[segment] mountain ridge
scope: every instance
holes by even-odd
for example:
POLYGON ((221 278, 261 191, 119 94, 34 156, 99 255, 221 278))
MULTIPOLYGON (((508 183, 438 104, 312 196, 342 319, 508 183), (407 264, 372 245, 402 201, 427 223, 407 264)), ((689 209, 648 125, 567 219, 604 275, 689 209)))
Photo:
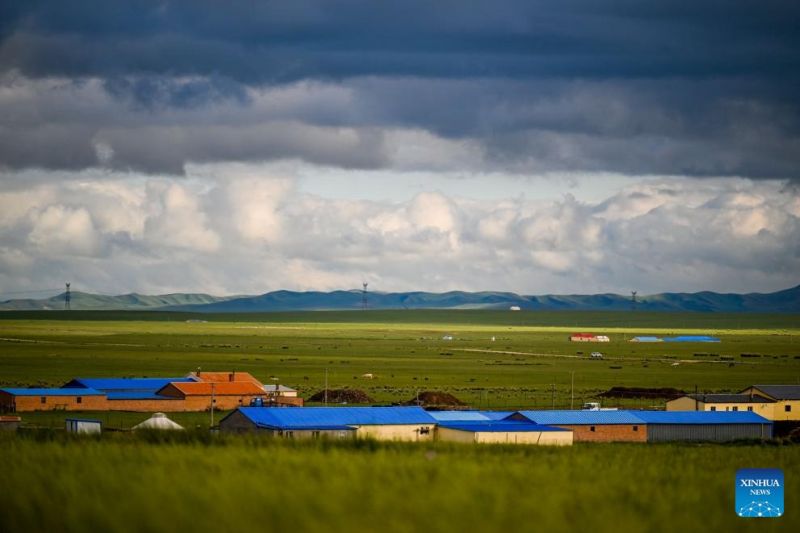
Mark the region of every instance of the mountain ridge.
MULTIPOLYGON (((354 310, 362 308, 362 292, 358 290, 310 291, 279 290, 256 295, 215 296, 203 293, 177 293, 157 295, 146 295, 135 293, 112 296, 73 291, 71 295, 71 308, 77 310, 137 310, 184 311, 204 313, 334 310, 354 310)), ((521 295, 513 292, 493 291, 468 292, 464 291, 451 291, 440 293, 411 291, 407 292, 370 292, 367 296, 368 309, 506 309, 517 306, 524 310, 629 310, 633 306, 630 297, 612 293, 552 295, 521 295)), ((710 291, 665 293, 639 296, 635 308, 646 311, 752 312, 800 313, 800 285, 771 293, 719 293, 710 291)), ((17 310, 64 310, 64 293, 52 297, 41 299, 13 299, 0 302, 0 311, 17 310)))

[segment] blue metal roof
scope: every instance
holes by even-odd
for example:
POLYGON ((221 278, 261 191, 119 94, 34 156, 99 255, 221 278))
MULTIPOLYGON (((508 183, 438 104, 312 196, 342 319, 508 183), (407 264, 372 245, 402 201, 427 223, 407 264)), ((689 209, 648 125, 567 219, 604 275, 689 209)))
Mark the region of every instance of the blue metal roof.
POLYGON ((502 420, 514 413, 511 411, 485 411, 463 410, 445 410, 441 411, 428 411, 429 414, 438 421, 481 421, 502 420))
POLYGON ((428 414, 438 421, 442 422, 453 421, 490 421, 491 419, 482 412, 478 411, 428 411, 428 414))
POLYGON ((771 424, 771 421, 753 412, 745 411, 638 411, 637 415, 644 423, 651 424, 751 424, 755 423, 762 424, 771 424))
POLYGON ((561 425, 559 424, 570 425, 635 424, 640 424, 644 422, 630 411, 601 411, 579 410, 557 410, 527 411, 519 411, 519 413, 533 422, 538 424, 561 425))
POLYGON ((9 394, 17 396, 79 396, 104 395, 104 392, 90 388, 76 389, 52 388, 4 388, 0 390, 9 394))
POLYGON ((480 412, 491 420, 503 420, 515 413, 512 411, 482 411, 480 412))
POLYGON ((76 378, 65 384, 63 388, 73 388, 77 387, 90 388, 106 391, 117 390, 126 390, 130 391, 139 390, 150 390, 155 391, 160 389, 172 382, 194 382, 195 380, 191 378, 181 377, 175 377, 171 378, 76 378))
POLYGON ((430 414, 420 407, 315 407, 293 408, 243 407, 237 410, 258 426, 282 429, 315 429, 346 426, 373 425, 435 424, 436 420, 430 414))
POLYGON ((451 429, 470 432, 534 432, 557 431, 571 431, 566 429, 549 426, 523 422, 505 421, 471 422, 466 421, 464 422, 443 422, 439 424, 441 427, 451 429))
POLYGON ((683 336, 669 337, 662 338, 664 342, 721 342, 719 338, 714 337, 705 335, 687 335, 683 336))

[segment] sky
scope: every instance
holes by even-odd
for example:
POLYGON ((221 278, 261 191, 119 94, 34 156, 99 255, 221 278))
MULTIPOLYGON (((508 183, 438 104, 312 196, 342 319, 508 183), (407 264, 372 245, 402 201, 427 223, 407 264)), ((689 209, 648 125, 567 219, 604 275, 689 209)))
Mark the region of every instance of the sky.
POLYGON ((359 288, 363 282, 380 291, 500 290, 524 294, 630 292, 772 292, 800 284, 800 3, 783 1, 509 0, 480 1, 256 1, 31 0, 0 3, 0 299, 43 293, 72 282, 73 290, 114 294, 189 292, 254 295, 272 290, 327 290, 359 288))

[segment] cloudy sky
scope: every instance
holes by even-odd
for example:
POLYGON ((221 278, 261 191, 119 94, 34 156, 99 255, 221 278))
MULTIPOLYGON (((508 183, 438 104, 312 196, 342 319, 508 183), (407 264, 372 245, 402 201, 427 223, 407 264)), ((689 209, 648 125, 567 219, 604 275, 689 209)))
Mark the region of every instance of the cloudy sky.
POLYGON ((259 293, 277 289, 347 289, 366 281, 377 290, 505 290, 528 294, 563 293, 694 291, 768 292, 800 284, 800 3, 744 0, 650 2, 641 0, 345 1, 295 0, 291 2, 95 0, 71 1, 0 2, 0 298, 59 287, 69 279, 78 290, 108 293, 143 292, 259 293))

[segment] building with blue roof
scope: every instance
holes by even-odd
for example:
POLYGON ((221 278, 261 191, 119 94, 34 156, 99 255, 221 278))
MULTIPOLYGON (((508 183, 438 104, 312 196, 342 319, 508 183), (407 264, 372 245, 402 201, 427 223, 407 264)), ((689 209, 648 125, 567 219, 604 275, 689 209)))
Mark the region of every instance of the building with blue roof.
POLYGON ((141 391, 149 391, 154 393, 170 383, 177 382, 192 382, 197 381, 193 378, 187 377, 177 377, 173 378, 76 378, 64 384, 62 388, 85 388, 94 389, 106 392, 141 391))
POLYGON ((663 338, 663 342, 690 342, 718 343, 722 341, 718 338, 706 335, 682 335, 684 336, 668 337, 663 338))
POLYGON ((0 411, 11 412, 57 410, 75 411, 88 410, 105 410, 107 405, 107 398, 104 392, 92 388, 74 389, 50 388, 2 388, 0 392, 0 411))
POLYGON ((534 423, 573 429, 575 441, 606 442, 623 441, 642 442, 693 441, 723 441, 772 438, 773 428, 771 421, 752 412, 672 411, 619 410, 597 411, 585 411, 563 410, 561 411, 520 411, 510 416, 508 420, 527 420, 534 423))
POLYGON ((542 445, 573 445, 573 432, 567 429, 532 423, 526 421, 504 420, 487 420, 485 421, 444 421, 439 423, 436 429, 437 439, 443 441, 469 443, 523 444, 542 445))
POLYGON ((326 436, 338 438, 355 437, 374 438, 378 440, 394 440, 411 441, 432 440, 436 421, 429 413, 420 407, 320 407, 286 408, 242 407, 231 413, 220 421, 220 430, 233 432, 258 431, 290 438, 304 438, 326 436))
MULTIPOLYGON (((230 414, 220 422, 220 429, 225 432, 260 431, 291 438, 303 438, 325 436, 340 438, 373 438, 379 440, 393 440, 416 441, 434 439, 434 433, 439 440, 458 442, 482 442, 568 445, 572 443, 572 432, 566 429, 534 424, 529 421, 501 420, 496 412, 487 416, 485 412, 473 411, 426 411, 419 407, 314 407, 298 409, 243 407, 230 414)), ((503 412, 504 418, 512 413, 503 412)))

